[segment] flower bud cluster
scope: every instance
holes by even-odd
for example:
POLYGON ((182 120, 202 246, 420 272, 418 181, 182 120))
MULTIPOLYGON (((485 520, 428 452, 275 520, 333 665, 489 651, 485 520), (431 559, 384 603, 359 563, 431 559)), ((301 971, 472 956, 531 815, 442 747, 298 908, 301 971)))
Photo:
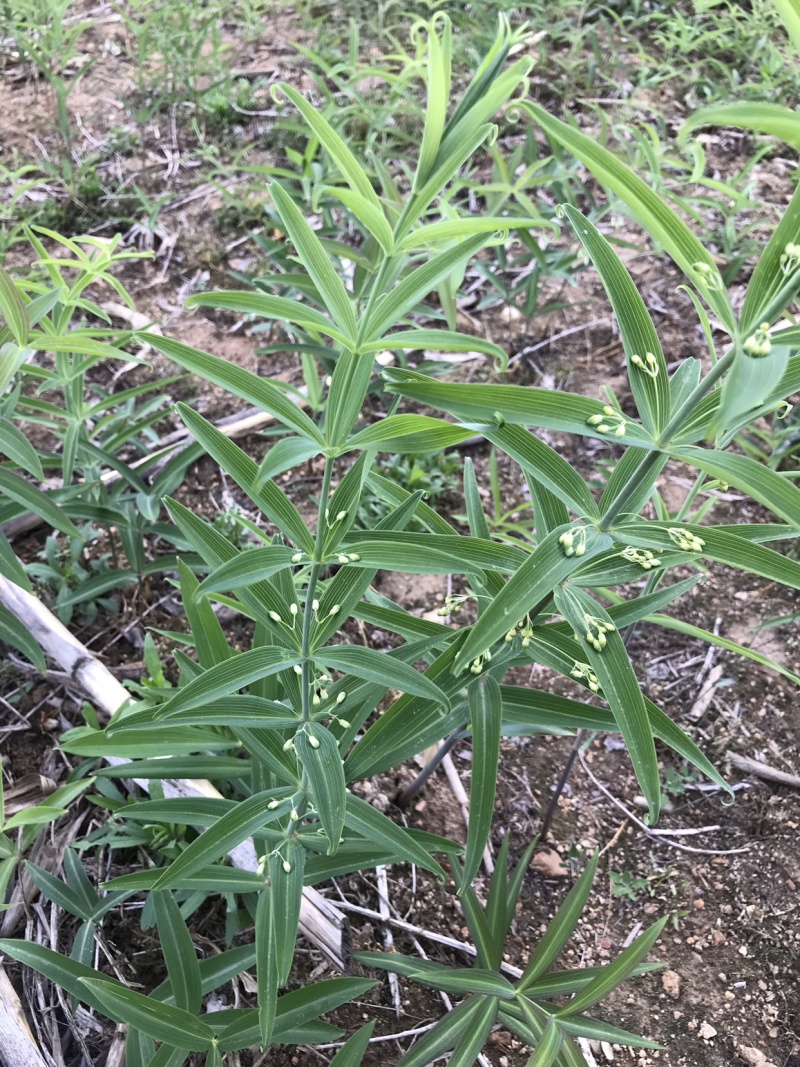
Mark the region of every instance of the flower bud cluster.
POLYGON ((584 555, 586 550, 586 526, 577 526, 561 534, 559 538, 559 544, 561 544, 564 550, 564 554, 569 557, 574 556, 580 557, 584 555))
POLYGON ((586 630, 584 635, 587 642, 592 645, 597 652, 602 652, 607 643, 606 633, 614 631, 616 628, 613 623, 604 621, 588 614, 584 613, 583 620, 586 626, 586 630))
POLYGON ((790 242, 785 245, 784 250, 780 257, 780 265, 784 275, 792 274, 800 265, 800 245, 790 242))
POLYGON ((744 341, 742 346, 744 351, 753 358, 762 358, 769 355, 772 350, 772 345, 768 333, 769 327, 769 323, 765 322, 760 324, 756 331, 744 341))
POLYGON ((597 676, 589 664, 577 660, 571 672, 572 677, 586 682, 587 687, 594 693, 601 693, 601 688, 597 676))
POLYGON ((339 553, 337 557, 339 563, 343 565, 352 562, 356 562, 360 560, 360 556, 356 553, 339 553))
POLYGON ((460 596, 446 595, 444 604, 436 613, 439 617, 446 618, 461 611, 463 604, 468 598, 467 596, 460 596))
POLYGON ((618 437, 624 436, 626 432, 626 421, 622 415, 609 405, 603 406, 603 414, 596 414, 588 418, 587 424, 595 428, 599 433, 604 434, 612 433, 618 437))
POLYGON ((720 289, 720 282, 719 275, 710 264, 703 262, 698 262, 693 265, 693 270, 695 271, 697 283, 702 287, 710 291, 714 291, 720 289))
POLYGON ((330 509, 326 508, 324 513, 326 522, 331 526, 332 526, 344 520, 347 516, 347 510, 340 510, 331 521, 330 509))
POLYGON ((705 544, 702 539, 689 531, 679 528, 671 528, 667 531, 670 538, 677 546, 681 551, 701 552, 705 544))
POLYGON ((474 675, 478 675, 482 673, 484 666, 492 660, 491 652, 487 650, 472 661, 469 667, 469 671, 474 675))
POLYGON ((525 618, 517 622, 516 626, 508 631, 505 636, 505 643, 511 643, 518 635, 521 639, 521 646, 528 649, 533 637, 533 628, 532 628, 529 615, 526 615, 525 618))
POLYGON ((631 355, 631 363, 644 373, 654 379, 659 375, 659 367, 657 359, 653 353, 647 352, 644 358, 637 354, 631 355))
POLYGON ((628 545, 621 553, 622 557, 631 562, 640 565, 643 569, 648 570, 660 566, 662 561, 658 558, 654 557, 653 553, 648 550, 640 550, 628 545))

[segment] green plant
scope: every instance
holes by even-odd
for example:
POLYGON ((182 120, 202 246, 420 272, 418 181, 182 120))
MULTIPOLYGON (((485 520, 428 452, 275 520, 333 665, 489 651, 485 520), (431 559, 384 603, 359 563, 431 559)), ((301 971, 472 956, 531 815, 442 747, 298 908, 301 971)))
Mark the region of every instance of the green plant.
MULTIPOLYGON (((435 507, 442 496, 455 494, 459 484, 458 475, 462 469, 461 458, 455 453, 434 452, 414 455, 402 454, 376 459, 375 474, 395 483, 411 493, 422 492, 423 498, 430 507, 435 507)), ((355 525, 363 529, 371 529, 392 510, 391 505, 378 495, 365 493, 360 500, 355 525)), ((413 524, 418 529, 425 529, 418 524, 413 524)))
POLYGON ((674 897, 679 889, 672 881, 677 872, 673 869, 651 871, 648 875, 638 875, 629 870, 619 871, 609 871, 612 895, 634 901, 639 897, 645 895, 654 898, 666 889, 674 897))
POLYGON ((451 1064, 471 1065, 497 1019, 534 1048, 534 1067, 580 1063, 572 1036, 650 1044, 585 1014, 635 971, 663 928, 663 919, 601 971, 547 974, 584 908, 597 860, 589 864, 514 985, 501 972, 502 948, 527 862, 508 877, 505 851, 483 913, 471 888, 492 828, 501 736, 583 729, 621 732, 652 823, 659 815, 658 740, 721 786, 725 783, 693 741, 642 693, 622 633, 642 619, 681 628, 661 611, 698 583, 709 560, 800 589, 800 564, 764 544, 798 535, 800 492, 789 480, 728 449, 739 429, 798 389, 800 330, 773 327, 800 289, 800 261, 786 268, 786 245, 800 221, 798 192, 760 259, 738 317, 708 250, 659 196, 598 143, 531 104, 515 105, 613 191, 684 271, 710 345, 711 368, 703 377, 700 359, 686 359, 670 378, 656 330, 625 266, 596 227, 569 204, 562 210, 601 275, 620 325, 632 399, 594 398, 543 388, 439 380, 401 366, 377 370, 374 356, 382 351, 482 351, 504 365, 504 353, 485 340, 413 323, 422 301, 482 250, 497 229, 519 219, 447 216, 438 198, 493 132, 488 120, 513 97, 529 69, 525 59, 506 67, 513 40, 504 22, 493 49, 451 109, 447 21, 437 16, 429 26, 426 119, 416 170, 398 197, 382 196, 337 131, 290 86, 281 86, 331 160, 329 195, 344 203, 370 248, 369 269, 351 277, 279 183, 269 186, 275 211, 296 258, 301 302, 262 292, 198 293, 189 303, 281 320, 324 339, 332 373, 313 419, 280 384, 166 337, 146 332, 139 337, 193 372, 268 412, 286 432, 259 465, 187 404, 177 409, 197 442, 250 499, 268 530, 261 546, 239 550, 220 531, 174 499, 168 511, 203 566, 177 561, 178 581, 197 659, 176 648, 178 686, 151 688, 117 713, 104 731, 92 725, 67 733, 62 746, 80 757, 134 759, 124 773, 165 778, 213 766, 223 797, 150 799, 117 806, 117 821, 204 829, 170 862, 110 880, 108 889, 152 894, 169 978, 148 997, 40 945, 3 940, 2 950, 39 970, 80 999, 129 1028, 128 1049, 135 1063, 182 1063, 193 1050, 219 1066, 225 1052, 283 1040, 320 1041, 331 1035, 317 1015, 369 988, 369 980, 340 979, 328 1000, 320 982, 280 996, 291 970, 304 885, 378 864, 411 862, 444 880, 447 872, 434 854, 445 853, 476 944, 476 967, 454 969, 377 953, 361 960, 467 998, 401 1062, 410 1067, 456 1047, 451 1064), (535 527, 512 545, 491 536, 474 469, 465 465, 463 489, 470 534, 465 537, 415 493, 374 472, 376 453, 428 454, 479 434, 518 465, 529 483, 535 527), (405 830, 358 796, 358 784, 458 732, 473 737, 470 816, 463 862, 453 842, 422 831, 405 830), (190 936, 177 917, 179 893, 239 893, 254 920, 255 944, 206 968, 198 964, 190 936), (440 610, 466 619, 457 629, 388 603, 370 588, 380 569, 412 574, 464 575, 465 592, 440 610), (701 526, 693 506, 700 492, 723 479, 771 510, 780 522, 701 526), (598 500, 574 464, 535 434, 541 428, 601 442, 619 458, 598 500), (310 525, 272 476, 299 463, 315 463, 321 483, 316 521, 310 525), (255 964, 257 1007, 203 1012, 203 991, 255 964), (674 518, 658 492, 658 478, 671 460, 696 468, 698 480, 674 518), (573 685, 578 699, 505 682, 509 670, 542 663, 573 685), (252 623, 250 648, 232 647, 212 604, 229 605, 252 623), (357 531, 353 525, 365 490, 379 494, 392 508, 373 529, 357 531), (363 425, 365 400, 376 372, 395 401, 385 417, 363 425), (350 619, 395 634, 395 646, 385 653, 351 640, 350 619), (233 870, 225 855, 251 837, 261 864, 257 872, 233 870), (453 420, 398 409, 403 400, 447 412, 453 420), (707 307, 731 340, 717 355, 707 307), (668 586, 663 580, 674 567, 686 576, 668 586))
POLYGON ((198 109, 208 99, 213 111, 220 110, 220 93, 230 93, 232 81, 220 32, 223 15, 222 5, 216 0, 193 3, 183 0, 173 3, 163 0, 125 0, 117 8, 132 38, 131 57, 134 64, 138 96, 133 107, 133 114, 140 127, 166 106, 184 103, 198 109))
POLYGON ((69 538, 66 546, 62 548, 55 536, 48 536, 43 550, 39 554, 39 561, 26 564, 26 572, 40 584, 55 595, 53 606, 56 613, 63 623, 71 621, 76 600, 75 595, 77 591, 83 614, 87 621, 94 621, 99 607, 112 612, 115 603, 102 595, 105 590, 117 588, 122 584, 119 576, 110 569, 111 553, 107 552, 100 556, 87 558, 85 553, 94 532, 89 524, 82 529, 80 538, 69 538))
MULTIPOLYGON (((197 450, 160 449, 152 427, 165 417, 166 390, 177 378, 145 382, 117 392, 92 380, 94 369, 105 359, 141 362, 122 350, 132 333, 112 327, 104 309, 89 297, 95 287, 106 283, 130 306, 132 300, 112 272, 119 263, 141 255, 119 249, 119 239, 80 238, 72 240, 40 228, 26 232, 36 259, 23 278, 0 274, 3 290, 0 308, 6 323, 0 338, 0 440, 9 463, 0 468, 0 521, 8 532, 33 512, 67 539, 47 539, 42 561, 29 565, 29 572, 54 593, 58 615, 66 622, 78 603, 91 616, 100 596, 175 563, 149 559, 145 537, 166 532, 158 529, 163 495, 176 487, 197 450), (35 425, 50 436, 50 448, 34 448, 23 431, 35 425), (102 539, 102 555, 92 559, 88 546, 102 539), (46 481, 61 483, 44 492, 34 485, 46 481), (104 325, 86 325, 87 317, 104 325)), ((6 538, 7 577, 19 583, 20 573, 6 538)))
POLYGON ((68 96, 73 92, 87 68, 84 64, 73 77, 65 73, 78 55, 81 38, 94 25, 95 19, 68 16, 69 10, 75 6, 75 0, 15 0, 5 25, 12 37, 20 58, 31 65, 37 73, 48 83, 55 102, 57 127, 63 141, 65 151, 63 165, 68 171, 71 166, 72 122, 67 105, 68 96))

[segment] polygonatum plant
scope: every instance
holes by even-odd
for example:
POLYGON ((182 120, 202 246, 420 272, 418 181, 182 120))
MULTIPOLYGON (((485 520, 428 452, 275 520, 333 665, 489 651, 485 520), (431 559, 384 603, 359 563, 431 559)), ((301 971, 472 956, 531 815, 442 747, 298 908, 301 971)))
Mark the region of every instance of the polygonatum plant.
MULTIPOLYGON (((662 929, 658 923, 602 971, 549 972, 585 903, 596 861, 583 874, 515 983, 503 971, 501 952, 528 859, 507 879, 505 850, 484 912, 471 888, 492 827, 502 737, 588 730, 620 732, 654 823, 661 803, 657 741, 725 788, 725 782, 694 741, 643 693, 625 643, 626 629, 642 621, 680 630, 686 624, 663 613, 717 562, 800 589, 800 564, 768 545, 796 537, 800 522, 800 492, 790 481, 729 449, 736 431, 800 387, 799 331, 772 327, 800 289, 800 263, 786 259, 786 245, 797 240, 800 194, 796 194, 754 272, 737 317, 710 253, 646 184, 588 137, 526 102, 516 106, 581 160, 624 203, 681 268, 710 345, 711 370, 692 357, 671 373, 643 298, 610 242, 572 206, 563 212, 598 271, 617 318, 627 361, 630 401, 517 385, 438 381, 408 368, 375 366, 377 352, 480 351, 505 364, 506 354, 486 340, 425 326, 424 298, 503 230, 505 219, 445 218, 439 200, 457 171, 492 136, 491 117, 523 87, 528 61, 505 66, 512 38, 506 28, 461 98, 451 110, 447 23, 440 16, 430 24, 425 128, 419 158, 400 203, 380 196, 342 137, 293 88, 283 87, 342 180, 333 191, 381 252, 356 293, 290 195, 273 182, 271 199, 306 280, 303 302, 252 292, 202 294, 189 302, 309 327, 330 341, 335 357, 324 404, 312 419, 280 383, 168 338, 146 333, 142 338, 186 369, 269 413, 285 431, 259 464, 187 404, 177 408, 189 431, 263 517, 260 545, 243 549, 177 499, 167 501, 170 515, 203 566, 178 565, 178 579, 196 659, 177 649, 178 686, 150 688, 118 713, 104 730, 78 728, 63 739, 67 752, 132 759, 131 777, 205 776, 214 765, 222 798, 155 798, 118 807, 117 819, 205 828, 169 863, 111 880, 109 889, 149 893, 170 979, 149 998, 37 946, 3 942, 3 950, 43 971, 80 999, 130 1027, 129 1052, 133 1064, 180 1064, 195 1049, 217 1064, 226 1050, 330 1034, 317 1015, 369 987, 366 979, 336 978, 281 995, 291 971, 303 890, 337 875, 389 863, 412 863, 445 880, 444 852, 475 942, 476 967, 460 969, 391 954, 362 956, 360 960, 465 998, 403 1061, 419 1067, 452 1048, 457 1067, 472 1064, 498 1020, 532 1046, 534 1067, 577 1067, 576 1035, 635 1042, 635 1038, 584 1015, 636 969, 662 929), (474 467, 466 463, 463 489, 469 532, 465 534, 414 493, 375 473, 375 455, 432 452, 477 435, 517 463, 530 488, 534 522, 513 545, 491 536, 474 467), (473 739, 470 815, 463 865, 453 841, 401 827, 358 795, 360 780, 385 773, 453 734, 473 739), (255 945, 197 964, 175 903, 212 891, 241 896, 255 926, 255 945), (439 608, 438 620, 419 617, 373 588, 378 572, 462 576, 460 589, 439 608), (538 430, 602 441, 615 463, 601 494, 538 430), (776 520, 757 524, 704 524, 722 482, 769 508, 776 520), (204 1013, 203 997, 226 977, 256 965, 258 1007, 204 1013), (274 479, 300 462, 316 464, 320 482, 316 519, 310 522, 274 479), (697 478, 681 507, 673 514, 659 492, 659 478, 673 461, 696 468, 697 478), (540 663, 573 687, 572 697, 510 681, 509 671, 540 663), (235 649, 213 609, 224 604, 252 623, 250 648, 235 649), (389 510, 372 529, 355 529, 354 520, 364 493, 378 494, 389 510), (363 400, 377 372, 393 400, 381 418, 366 421, 363 400), (224 857, 251 837, 261 862, 258 872, 233 870, 224 857), (395 635, 391 651, 379 651, 357 638, 351 620, 395 635), (417 412, 418 404, 447 413, 449 420, 417 412)), ((764 663, 760 655, 693 626, 690 632, 764 663)))

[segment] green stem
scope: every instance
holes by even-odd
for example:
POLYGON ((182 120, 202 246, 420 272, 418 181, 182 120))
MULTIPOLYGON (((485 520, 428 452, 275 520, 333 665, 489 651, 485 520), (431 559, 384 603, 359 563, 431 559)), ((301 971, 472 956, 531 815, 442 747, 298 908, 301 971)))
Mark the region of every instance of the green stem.
POLYGON ((661 451, 650 451, 643 460, 638 469, 631 478, 625 487, 611 503, 607 511, 598 525, 598 529, 607 532, 631 500, 637 495, 642 484, 648 480, 652 480, 652 473, 661 461, 661 451))
POLYGON ((659 437, 657 445, 665 450, 669 448, 670 438, 683 426, 687 419, 694 411, 698 403, 710 390, 732 365, 736 351, 732 349, 722 357, 718 361, 700 382, 672 416, 659 437))
POLYGON ((312 606, 322 565, 321 555, 325 526, 325 512, 328 502, 332 477, 333 461, 332 456, 326 456, 319 502, 314 556, 308 581, 304 611, 301 643, 302 667, 301 689, 303 722, 309 722, 311 713, 311 665, 310 654, 311 628, 313 613, 312 606))
POLYGON ((697 477, 694 483, 675 518, 676 522, 684 522, 688 513, 707 477, 705 473, 701 472, 697 477))

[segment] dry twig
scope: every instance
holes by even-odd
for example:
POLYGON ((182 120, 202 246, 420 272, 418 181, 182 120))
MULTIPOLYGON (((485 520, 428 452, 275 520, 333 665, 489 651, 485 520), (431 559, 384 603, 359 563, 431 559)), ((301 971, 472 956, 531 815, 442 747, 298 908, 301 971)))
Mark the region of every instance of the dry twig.
POLYGON ((728 751, 725 757, 738 769, 762 779, 794 788, 800 788, 800 776, 781 771, 757 760, 728 751))

